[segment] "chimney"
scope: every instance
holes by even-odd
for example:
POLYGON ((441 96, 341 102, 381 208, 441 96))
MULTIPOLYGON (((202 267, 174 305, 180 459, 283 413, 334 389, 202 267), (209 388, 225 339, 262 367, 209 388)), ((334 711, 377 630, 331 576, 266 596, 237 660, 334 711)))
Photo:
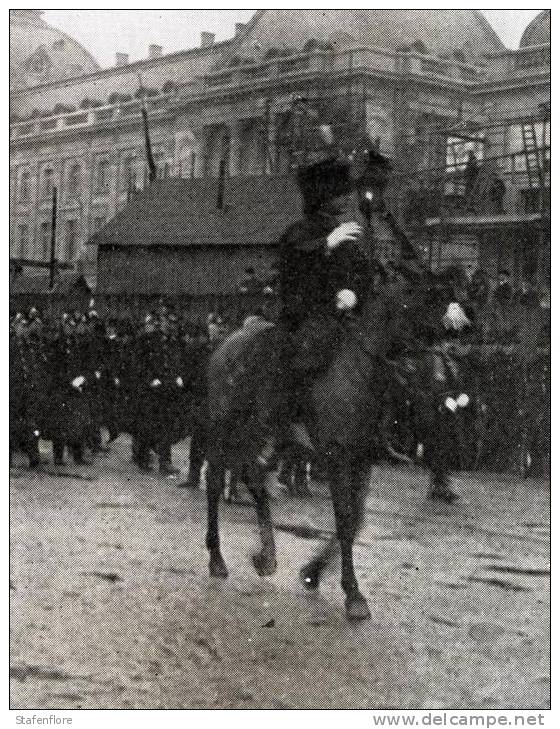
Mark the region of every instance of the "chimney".
POLYGON ((161 45, 155 44, 150 44, 149 47, 149 53, 148 55, 149 59, 156 59, 161 57, 163 49, 161 45))
POLYGON ((247 24, 245 23, 241 23, 237 22, 239 23, 235 23, 235 36, 237 36, 242 33, 245 29, 247 24))
POLYGON ((215 33, 207 32, 203 31, 201 34, 201 40, 200 47, 205 48, 210 47, 214 45, 215 37, 215 33))
POLYGON ((120 67, 125 66, 129 64, 129 54, 127 53, 117 52, 115 55, 115 65, 116 67, 120 67))

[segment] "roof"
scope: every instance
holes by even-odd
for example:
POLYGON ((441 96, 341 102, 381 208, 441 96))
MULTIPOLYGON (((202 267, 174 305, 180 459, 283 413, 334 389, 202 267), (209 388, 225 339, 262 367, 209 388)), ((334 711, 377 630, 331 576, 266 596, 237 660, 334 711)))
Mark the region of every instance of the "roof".
POLYGON ((551 40, 550 27, 551 15, 550 10, 542 10, 527 26, 522 36, 520 43, 520 48, 524 48, 537 45, 550 44, 551 40))
POLYGON ((361 44, 394 49, 420 41, 424 43, 429 51, 438 54, 448 54, 456 50, 464 50, 468 56, 475 57, 504 50, 504 45, 482 13, 478 10, 458 9, 270 9, 257 11, 239 38, 234 39, 233 48, 238 55, 259 57, 272 48, 282 48, 302 49, 306 42, 313 39, 330 43, 335 47, 339 44, 361 44))
POLYGON ((100 67, 95 58, 74 38, 45 22, 41 17, 43 11, 33 10, 10 10, 10 88, 23 88, 59 79, 79 76, 99 70, 100 67))
POLYGON ((293 177, 236 177, 225 180, 224 209, 217 210, 218 179, 213 178, 159 180, 146 189, 133 195, 131 201, 100 231, 90 238, 89 243, 102 247, 161 246, 239 246, 270 245, 276 242, 286 226, 298 219, 300 212, 300 196, 293 177))
POLYGON ((19 274, 14 276, 10 282, 10 296, 28 294, 66 294, 79 289, 86 291, 92 291, 83 275, 73 271, 58 271, 55 278, 55 285, 53 290, 49 289, 50 279, 50 274, 19 274))

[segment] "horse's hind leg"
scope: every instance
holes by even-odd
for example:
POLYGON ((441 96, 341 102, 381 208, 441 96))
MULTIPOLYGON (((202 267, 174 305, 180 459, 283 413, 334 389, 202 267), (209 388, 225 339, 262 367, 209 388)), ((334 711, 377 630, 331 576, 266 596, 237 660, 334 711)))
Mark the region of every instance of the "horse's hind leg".
POLYGON ((265 484, 267 472, 258 464, 253 464, 248 470, 248 487, 255 501, 257 516, 261 539, 261 551, 253 556, 253 562, 258 575, 267 576, 274 574, 277 567, 276 550, 271 518, 268 493, 265 484))
POLYGON ((219 530, 218 521, 218 513, 220 498, 222 490, 222 482, 223 464, 222 459, 209 458, 206 484, 208 513, 208 529, 206 539, 206 545, 210 554, 209 571, 211 576, 226 578, 228 575, 228 571, 220 550, 219 530))
POLYGON ((332 561, 334 557, 339 551, 339 540, 335 535, 329 541, 325 547, 306 565, 300 571, 300 578, 304 586, 309 590, 314 590, 318 588, 323 571, 332 561))
POLYGON ((365 490, 359 481, 362 474, 361 470, 355 467, 347 461, 341 461, 342 466, 333 470, 333 476, 330 480, 330 485, 335 515, 337 534, 340 544, 342 562, 341 567, 342 574, 341 585, 346 595, 346 612, 348 619, 353 620, 369 619, 371 615, 366 601, 359 589, 353 566, 353 543, 362 520, 365 490))

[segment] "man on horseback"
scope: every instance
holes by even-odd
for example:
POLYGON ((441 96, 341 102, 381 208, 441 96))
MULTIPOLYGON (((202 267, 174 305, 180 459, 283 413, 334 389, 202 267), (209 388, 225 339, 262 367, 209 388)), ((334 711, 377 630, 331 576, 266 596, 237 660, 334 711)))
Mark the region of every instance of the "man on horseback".
MULTIPOLYGON (((305 393, 316 375, 327 367, 345 335, 345 319, 358 312, 368 286, 368 259, 356 243, 363 233, 363 226, 354 221, 339 222, 348 213, 355 192, 355 184, 350 175, 350 163, 330 154, 299 168, 296 179, 302 196, 303 218, 286 229, 279 242, 279 276, 280 311, 278 325, 280 353, 276 407, 273 417, 281 432, 301 421, 305 413, 305 393)), ((275 451, 271 439, 258 459, 267 466, 275 451)), ((293 426, 300 440, 306 441, 302 426, 293 426)))

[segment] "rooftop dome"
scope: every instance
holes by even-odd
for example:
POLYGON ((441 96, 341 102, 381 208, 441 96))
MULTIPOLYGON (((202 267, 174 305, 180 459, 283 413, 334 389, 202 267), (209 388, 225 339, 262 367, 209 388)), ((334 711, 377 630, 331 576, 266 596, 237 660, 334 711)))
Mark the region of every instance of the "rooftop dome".
POLYGON ((41 17, 42 10, 10 10, 10 88, 15 89, 28 87, 47 82, 80 75, 98 70, 100 66, 91 54, 87 51, 75 40, 63 32, 47 24, 41 17))
POLYGON ((487 53, 492 53, 504 50, 504 45, 483 15, 477 10, 457 9, 439 10, 401 9, 328 9, 324 10, 272 9, 257 11, 236 45, 235 52, 245 56, 258 56, 272 48, 282 49, 287 48, 302 49, 306 42, 313 39, 336 46, 360 43, 384 48, 395 49, 421 41, 431 54, 449 54, 456 50, 463 50, 467 58, 475 58, 487 53))
POLYGON ((550 44, 550 10, 543 10, 528 24, 522 36, 520 43, 520 48, 524 48, 537 45, 550 44))

